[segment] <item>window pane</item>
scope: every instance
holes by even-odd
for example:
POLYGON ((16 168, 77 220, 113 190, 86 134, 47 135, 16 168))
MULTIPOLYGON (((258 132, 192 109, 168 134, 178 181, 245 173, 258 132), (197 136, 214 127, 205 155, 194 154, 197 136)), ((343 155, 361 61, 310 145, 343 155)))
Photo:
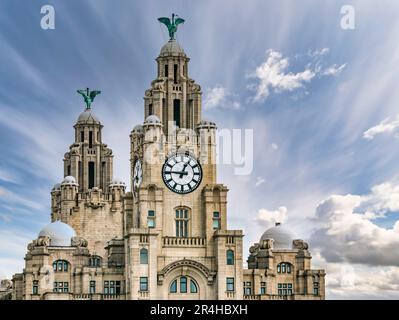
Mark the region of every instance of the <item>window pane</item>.
POLYGON ((265 287, 261 287, 260 290, 260 294, 266 294, 266 288, 265 287))
POLYGON ((144 249, 144 248, 140 250, 140 264, 148 264, 148 253, 147 249, 144 249))
POLYGON ((226 278, 227 287, 227 291, 234 291, 234 278, 226 278))
POLYGON ((219 218, 220 216, 219 212, 213 212, 213 217, 215 218, 219 218))
POLYGON ((150 217, 154 217, 155 215, 155 211, 151 210, 148 211, 148 216, 150 217))
POLYGON ((190 292, 193 293, 197 293, 198 291, 196 283, 192 280, 190 280, 190 292))
POLYGON ((214 219, 213 222, 213 229, 217 230, 220 229, 220 223, 219 219, 214 219))
POLYGON ((187 291, 187 278, 185 277, 181 277, 180 280, 180 292, 182 293, 186 293, 187 291))
POLYGON ((277 272, 280 273, 281 271, 281 267, 280 263, 277 267, 277 272))
POLYGON ((177 291, 177 280, 174 280, 171 284, 170 289, 170 293, 176 293, 177 291))
POLYGON ((146 277, 140 277, 140 291, 148 291, 148 278, 146 277))
POLYGON ((234 251, 230 250, 227 250, 227 254, 226 252, 227 258, 227 265, 234 265, 234 251))
POLYGON ((155 226, 155 219, 150 218, 150 219, 147 220, 147 224, 149 228, 154 228, 155 226))

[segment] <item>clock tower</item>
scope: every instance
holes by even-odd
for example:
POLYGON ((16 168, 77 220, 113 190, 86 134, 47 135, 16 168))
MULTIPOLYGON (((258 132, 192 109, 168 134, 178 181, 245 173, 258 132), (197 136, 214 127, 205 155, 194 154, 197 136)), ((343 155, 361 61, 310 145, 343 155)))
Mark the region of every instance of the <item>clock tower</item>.
POLYGON ((167 18, 158 19, 169 27, 170 40, 163 46, 157 59, 157 73, 144 97, 144 121, 142 125, 135 126, 131 133, 131 193, 127 193, 125 200, 125 221, 126 279, 127 299, 242 299, 242 230, 227 230, 227 187, 216 181, 216 123, 201 119, 201 88, 189 75, 189 59, 183 49, 174 37, 178 22, 182 24, 183 19, 179 18, 175 20, 173 15, 172 22, 167 18))

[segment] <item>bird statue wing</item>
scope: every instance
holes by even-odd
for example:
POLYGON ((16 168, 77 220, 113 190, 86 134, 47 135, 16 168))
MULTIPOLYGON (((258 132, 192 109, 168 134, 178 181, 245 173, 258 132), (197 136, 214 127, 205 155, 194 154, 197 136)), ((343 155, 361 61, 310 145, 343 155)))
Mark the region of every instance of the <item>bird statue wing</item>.
POLYGON ((181 18, 177 18, 175 21, 175 25, 177 25, 185 22, 185 20, 181 18))
POLYGON ((90 93, 90 97, 92 101, 94 100, 95 96, 101 93, 101 91, 91 91, 90 93))
POLYGON ((169 18, 165 17, 162 17, 158 18, 158 21, 164 24, 168 27, 171 23, 169 18))
POLYGON ((84 97, 86 96, 86 90, 82 90, 84 89, 80 90, 78 90, 76 91, 84 97))

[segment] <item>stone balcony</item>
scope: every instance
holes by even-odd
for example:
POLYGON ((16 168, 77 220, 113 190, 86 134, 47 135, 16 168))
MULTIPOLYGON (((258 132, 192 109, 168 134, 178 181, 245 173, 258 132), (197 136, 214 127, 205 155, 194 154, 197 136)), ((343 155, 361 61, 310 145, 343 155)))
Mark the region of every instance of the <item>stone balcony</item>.
POLYGON ((162 239, 162 243, 163 247, 205 247, 206 243, 206 239, 205 238, 197 237, 163 237, 162 239))

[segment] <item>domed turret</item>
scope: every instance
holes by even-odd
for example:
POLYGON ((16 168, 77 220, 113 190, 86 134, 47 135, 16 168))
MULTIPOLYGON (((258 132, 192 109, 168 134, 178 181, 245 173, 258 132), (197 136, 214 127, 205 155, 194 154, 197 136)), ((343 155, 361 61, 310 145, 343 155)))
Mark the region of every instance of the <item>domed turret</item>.
POLYGON ((290 230, 283 226, 279 223, 275 223, 277 224, 273 227, 266 230, 261 237, 259 242, 261 243, 264 240, 268 239, 272 239, 274 240, 273 244, 273 248, 276 249, 292 249, 292 244, 294 237, 290 230))
POLYGON ((61 183, 57 183, 53 186, 52 191, 60 191, 61 189, 61 183))
POLYGON ((50 241, 50 246, 61 246, 65 247, 67 246, 71 246, 71 238, 77 236, 73 228, 67 224, 60 221, 56 221, 49 224, 42 229, 39 234, 39 237, 43 237, 45 236, 49 237, 50 241))
POLYGON ((160 56, 186 56, 186 55, 183 49, 180 45, 175 39, 171 39, 162 47, 160 52, 160 56))
POLYGON ((126 187, 125 181, 124 183, 121 179, 114 178, 111 182, 110 181, 109 187, 126 187))
POLYGON ((144 125, 145 124, 161 124, 160 118, 155 115, 151 115, 149 116, 145 119, 144 125))
POLYGON ((99 119, 95 116, 91 108, 88 108, 80 114, 77 121, 78 124, 100 124, 100 123, 99 119))
POLYGON ((75 181, 77 180, 72 176, 66 176, 63 180, 61 184, 62 185, 73 185, 77 186, 79 184, 75 181))
POLYGON ((143 132, 143 126, 139 124, 135 126, 132 131, 132 134, 142 134, 143 132))
POLYGON ((202 119, 197 126, 198 129, 209 129, 213 128, 216 129, 216 123, 212 121, 204 119, 202 119))

